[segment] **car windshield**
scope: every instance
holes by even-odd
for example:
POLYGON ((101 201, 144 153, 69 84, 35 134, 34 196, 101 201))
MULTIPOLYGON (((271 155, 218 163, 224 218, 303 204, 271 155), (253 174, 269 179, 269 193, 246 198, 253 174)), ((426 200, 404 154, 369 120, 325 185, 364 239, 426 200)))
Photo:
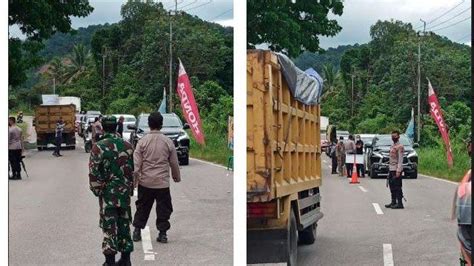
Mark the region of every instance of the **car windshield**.
POLYGON ((182 127, 181 121, 175 116, 171 116, 165 115, 162 117, 164 118, 163 123, 163 127, 182 127))
MULTIPOLYGON (((381 136, 378 136, 374 146, 390 146, 394 143, 393 142, 391 138, 391 135, 385 135, 381 136)), ((404 146, 411 146, 411 144, 409 140, 406 136, 402 135, 401 134, 399 142, 404 146)))
POLYGON ((124 122, 136 122, 136 119, 133 117, 125 117, 124 120, 124 122))

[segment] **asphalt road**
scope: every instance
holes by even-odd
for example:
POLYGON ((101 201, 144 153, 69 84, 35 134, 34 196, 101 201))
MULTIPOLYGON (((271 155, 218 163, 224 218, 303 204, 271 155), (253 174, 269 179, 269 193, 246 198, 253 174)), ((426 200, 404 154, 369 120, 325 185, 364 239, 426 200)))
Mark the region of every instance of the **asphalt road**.
POLYGON ((390 201, 390 193, 385 179, 371 179, 367 177, 360 179, 360 184, 349 184, 349 179, 330 174, 330 159, 323 154, 323 184, 321 190, 322 199, 321 207, 324 215, 318 226, 316 244, 307 246, 300 246, 298 250, 298 265, 431 265, 459 265, 459 246, 456 236, 457 224, 450 220, 453 198, 456 186, 455 184, 423 176, 411 180, 403 179, 403 190, 407 201, 403 210, 386 209, 384 205, 390 201), (374 203, 380 205, 380 211, 384 214, 378 214, 374 203))
MULTIPOLYGON (((88 188, 88 155, 81 147, 72 151, 62 151, 63 157, 57 158, 52 156, 52 151, 30 152, 25 160, 30 177, 19 181, 9 181, 9 265, 101 265, 104 261, 101 251, 102 234, 98 224, 98 202, 88 188)), ((142 230, 144 241, 135 243, 131 262, 136 265, 231 265, 233 261, 233 173, 223 168, 191 159, 190 165, 181 167, 182 183, 172 183, 171 189, 174 211, 171 218, 172 229, 168 232, 169 244, 162 244, 155 241, 158 234, 155 223, 154 207, 148 223, 149 234, 142 230)), ((135 212, 134 198, 131 212, 135 212)))

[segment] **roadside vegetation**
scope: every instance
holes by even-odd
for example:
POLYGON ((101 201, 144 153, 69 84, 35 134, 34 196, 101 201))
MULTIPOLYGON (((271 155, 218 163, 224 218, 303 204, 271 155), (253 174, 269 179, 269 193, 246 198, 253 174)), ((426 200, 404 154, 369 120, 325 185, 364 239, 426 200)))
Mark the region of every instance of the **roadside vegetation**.
POLYGON ((471 128, 471 74, 470 69, 471 47, 451 41, 430 31, 426 36, 419 37, 411 24, 393 21, 379 21, 370 28, 371 42, 364 44, 357 44, 350 47, 346 46, 330 49, 327 54, 301 53, 295 60, 296 64, 303 69, 313 67, 324 77, 325 83, 321 103, 322 115, 328 116, 331 124, 335 124, 338 129, 358 133, 386 134, 395 129, 405 132, 413 108, 417 108, 417 62, 418 42, 421 41, 421 125, 422 129, 419 152, 419 173, 454 180, 460 180, 469 166, 465 144, 471 128), (429 114, 428 97, 428 79, 429 78, 438 97, 449 132, 453 148, 454 166, 452 170, 448 168, 445 150, 438 128, 429 114), (352 94, 352 79, 354 90, 352 94))
MULTIPOLYGON (((103 114, 120 113, 137 115, 157 110, 162 100, 164 88, 169 93, 169 15, 160 2, 151 2, 129 1, 123 5, 121 10, 122 20, 117 23, 91 26, 79 29, 72 34, 67 32, 54 34, 42 43, 43 47, 34 55, 42 62, 24 70, 24 75, 17 78, 18 82, 11 84, 9 91, 9 107, 11 111, 21 110, 26 114, 32 114, 35 106, 41 104, 41 94, 53 94, 53 81, 59 96, 72 96, 81 97, 82 110, 100 110, 103 114)), ((183 12, 173 18, 173 86, 177 85, 178 59, 182 61, 191 81, 205 131, 207 147, 198 147, 193 141, 192 156, 224 163, 227 152, 227 118, 232 115, 233 89, 233 28, 201 20, 195 16, 183 12)), ((184 122, 178 97, 173 95, 173 109, 184 122)))

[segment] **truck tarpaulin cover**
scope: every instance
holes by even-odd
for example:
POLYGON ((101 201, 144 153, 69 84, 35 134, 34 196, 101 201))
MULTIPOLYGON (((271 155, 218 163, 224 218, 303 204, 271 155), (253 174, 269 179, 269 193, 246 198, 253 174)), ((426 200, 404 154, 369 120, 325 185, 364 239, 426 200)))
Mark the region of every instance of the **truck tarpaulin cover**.
POLYGON ((315 105, 320 103, 320 96, 322 92, 323 86, 323 81, 319 74, 313 69, 308 69, 306 73, 294 65, 294 63, 285 55, 277 52, 278 59, 280 64, 282 68, 282 72, 286 80, 292 94, 295 99, 307 105, 315 105))

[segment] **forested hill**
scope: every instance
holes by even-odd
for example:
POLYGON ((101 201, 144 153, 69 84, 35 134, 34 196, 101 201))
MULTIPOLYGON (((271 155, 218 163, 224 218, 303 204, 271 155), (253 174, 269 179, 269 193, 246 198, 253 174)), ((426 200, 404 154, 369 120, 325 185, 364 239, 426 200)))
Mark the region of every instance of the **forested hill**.
POLYGON ((44 42, 45 46, 41 51, 39 55, 43 57, 45 61, 49 61, 54 57, 62 57, 72 52, 75 45, 82 44, 84 45, 86 49, 90 49, 90 45, 92 37, 95 32, 100 29, 105 28, 110 26, 110 24, 105 24, 103 25, 91 25, 85 28, 82 27, 70 33, 63 33, 59 32, 55 34, 49 39, 44 42))
POLYGON ((323 73, 323 65, 332 65, 337 71, 339 68, 341 59, 343 55, 346 50, 358 47, 360 45, 356 44, 354 45, 342 45, 335 48, 328 48, 325 52, 320 54, 309 52, 305 52, 300 55, 294 59, 295 64, 301 69, 305 70, 311 67, 311 68, 315 69, 318 73, 323 73))
MULTIPOLYGON (((452 138, 459 139, 466 138, 470 129, 471 87, 471 47, 451 41, 434 33, 419 37, 410 23, 391 21, 379 21, 370 28, 371 41, 348 49, 344 49, 340 62, 340 68, 330 60, 320 71, 325 80, 321 106, 323 115, 329 116, 330 122, 339 126, 339 128, 362 133, 387 133, 394 129, 405 131, 412 109, 417 107, 417 63, 418 43, 421 43, 421 93, 422 133, 425 144, 434 142, 438 135, 437 129, 430 116, 427 99, 429 78, 438 96, 452 138), (352 91, 352 78, 353 82, 354 91, 352 91)), ((317 68, 316 63, 307 64, 307 58, 326 60, 320 56, 309 56, 305 54, 295 60, 304 69, 311 64, 317 68)))

